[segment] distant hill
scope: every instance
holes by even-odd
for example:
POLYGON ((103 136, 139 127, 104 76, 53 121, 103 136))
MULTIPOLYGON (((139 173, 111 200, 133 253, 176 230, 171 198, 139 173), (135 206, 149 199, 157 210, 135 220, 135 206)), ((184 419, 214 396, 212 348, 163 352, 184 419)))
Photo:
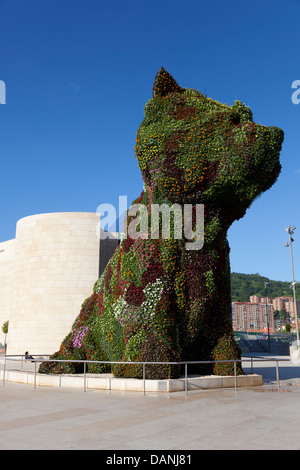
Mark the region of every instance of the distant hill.
MULTIPOLYGON (((231 293, 232 301, 249 302, 249 297, 256 294, 263 296, 275 297, 286 296, 293 296, 293 290, 291 287, 291 282, 287 282, 271 280, 258 274, 244 274, 231 272, 231 293), (267 290, 265 290, 265 282, 268 282, 267 290)), ((300 289, 299 284, 296 284, 296 290, 297 300, 300 300, 300 289)))

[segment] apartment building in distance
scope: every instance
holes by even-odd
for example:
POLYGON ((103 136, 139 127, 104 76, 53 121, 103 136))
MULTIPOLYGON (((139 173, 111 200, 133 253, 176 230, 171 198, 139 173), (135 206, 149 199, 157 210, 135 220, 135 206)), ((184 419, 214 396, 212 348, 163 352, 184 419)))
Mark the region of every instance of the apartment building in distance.
MULTIPOLYGON (((296 317, 295 316, 295 313, 294 300, 292 296, 284 296, 273 298, 268 297, 264 297, 257 295, 252 295, 254 296, 250 296, 250 302, 253 303, 272 303, 274 311, 276 310, 281 311, 279 310, 284 310, 288 313, 286 314, 292 318, 296 317)), ((297 311, 299 311, 300 307, 300 302, 297 302, 297 311)))
MULTIPOLYGON (((233 329, 236 331, 266 331, 269 322, 269 331, 272 332, 280 327, 284 327, 290 316, 292 329, 295 329, 295 308, 293 296, 284 296, 273 298, 266 296, 253 295, 249 298, 250 302, 232 302, 232 315, 233 329), (285 320, 274 320, 274 312, 277 311, 285 310, 287 314, 285 320)), ((299 321, 300 306, 300 302, 297 301, 297 307, 298 319, 299 321)))
POLYGON ((234 331, 242 331, 265 332, 269 331, 271 333, 275 332, 274 323, 274 311, 272 303, 248 302, 232 302, 232 322, 234 331))

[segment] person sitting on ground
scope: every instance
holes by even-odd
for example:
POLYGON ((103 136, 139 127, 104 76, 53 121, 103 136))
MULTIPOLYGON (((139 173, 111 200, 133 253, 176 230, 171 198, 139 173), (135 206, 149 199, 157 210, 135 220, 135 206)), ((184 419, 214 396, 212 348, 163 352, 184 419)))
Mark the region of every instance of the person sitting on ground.
POLYGON ((26 361, 28 359, 35 359, 30 355, 29 354, 27 350, 25 353, 25 357, 26 361))

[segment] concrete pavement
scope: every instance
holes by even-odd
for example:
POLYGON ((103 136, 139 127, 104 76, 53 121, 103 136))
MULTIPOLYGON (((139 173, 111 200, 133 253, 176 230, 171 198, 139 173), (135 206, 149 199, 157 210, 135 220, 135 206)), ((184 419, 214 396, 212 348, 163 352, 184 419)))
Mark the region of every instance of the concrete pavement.
POLYGON ((153 450, 191 450, 216 449, 237 450, 241 449, 258 450, 273 450, 300 449, 300 369, 288 363, 280 369, 281 389, 277 391, 274 364, 269 367, 265 364, 256 365, 254 372, 260 374, 259 367, 264 367, 267 375, 264 386, 249 389, 227 390, 191 391, 186 398, 183 392, 169 393, 150 393, 145 396, 138 392, 95 391, 90 389, 85 393, 80 389, 59 389, 44 387, 34 388, 28 385, 11 383, 0 384, 0 449, 60 450, 76 450, 87 449, 128 451, 153 450))

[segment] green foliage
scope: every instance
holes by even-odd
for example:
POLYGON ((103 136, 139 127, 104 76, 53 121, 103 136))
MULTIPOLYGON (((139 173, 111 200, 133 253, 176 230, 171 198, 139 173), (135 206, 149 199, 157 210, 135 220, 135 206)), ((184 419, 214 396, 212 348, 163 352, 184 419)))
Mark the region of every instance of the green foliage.
MULTIPOLYGON (((272 280, 258 274, 250 274, 234 273, 231 273, 231 295, 232 301, 249 302, 249 297, 252 295, 256 295, 273 297, 288 296, 293 296, 293 291, 291 288, 291 282, 278 281, 272 280), (266 281, 268 284, 266 290, 265 286, 266 281)), ((299 284, 296 284, 296 294, 297 300, 300 300, 300 289, 299 284)))
MULTIPOLYGON (((213 349, 213 356, 214 360, 219 361, 224 361, 232 359, 241 359, 241 350, 238 344, 235 340, 233 335, 225 335, 219 339, 217 346, 213 349)), ((217 375, 227 376, 228 375, 234 375, 234 362, 220 362, 214 364, 214 374, 217 375)), ((236 362, 236 375, 243 375, 243 371, 240 362, 236 362)))
MULTIPOLYGON (((140 239, 125 237, 119 245, 100 279, 95 284, 93 294, 84 304, 68 336, 55 357, 76 358, 102 358, 109 361, 141 361, 166 362, 182 360, 210 360, 214 358, 239 358, 239 351, 233 339, 230 318, 230 284, 229 251, 226 236, 232 222, 242 217, 255 198, 274 184, 280 172, 279 154, 284 133, 279 129, 253 123, 251 109, 236 100, 233 106, 227 106, 207 97, 196 90, 181 88, 170 74, 161 68, 155 79, 152 97, 145 106, 145 116, 137 133, 135 151, 144 182, 144 190, 134 202, 150 209, 153 204, 164 204, 170 209, 175 203, 183 213, 184 204, 191 205, 190 232, 194 230, 197 223, 196 204, 204 204, 204 247, 200 250, 185 250, 185 239, 175 239, 175 218, 171 221, 170 235, 166 240, 158 230, 156 239, 151 237, 152 219, 149 214, 139 218, 140 239)), ((179 368, 161 364, 146 367, 146 378, 176 377, 179 373, 179 368)), ((141 365, 120 364, 113 367, 113 373, 117 376, 142 377, 141 365)), ((215 368, 215 374, 232 373, 230 366, 215 368)), ((126 229, 132 228, 133 216, 127 216, 126 229)), ((48 370, 60 373, 61 367, 50 366, 48 370)), ((162 215, 156 222, 157 228, 162 227, 162 215)))
POLYGON ((291 325, 290 324, 286 324, 285 328, 286 332, 286 333, 290 333, 291 331, 291 325))
POLYGON ((161 96, 159 97, 166 96, 172 92, 176 92, 180 93, 181 89, 177 83, 171 75, 162 67, 161 68, 157 74, 155 80, 153 88, 153 96, 161 96))
POLYGON ((6 335, 8 332, 9 325, 9 321, 7 321, 3 323, 2 328, 2 332, 6 335))

